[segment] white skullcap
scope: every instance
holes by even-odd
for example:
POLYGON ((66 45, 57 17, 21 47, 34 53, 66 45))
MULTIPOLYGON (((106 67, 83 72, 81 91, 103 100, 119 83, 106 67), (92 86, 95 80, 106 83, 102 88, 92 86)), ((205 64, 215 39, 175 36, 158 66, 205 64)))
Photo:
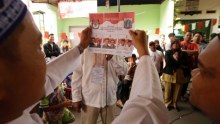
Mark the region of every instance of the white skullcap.
POLYGON ((27 11, 27 8, 25 4, 20 0, 0 0, 0 43, 9 35, 15 30, 17 26, 21 23, 25 16, 27 11))

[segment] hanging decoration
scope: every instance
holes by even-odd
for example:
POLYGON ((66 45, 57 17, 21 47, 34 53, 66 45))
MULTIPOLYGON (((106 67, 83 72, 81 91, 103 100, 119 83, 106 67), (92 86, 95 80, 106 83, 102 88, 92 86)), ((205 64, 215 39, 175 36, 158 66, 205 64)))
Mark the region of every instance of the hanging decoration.
POLYGON ((49 33, 50 32, 46 31, 44 33, 44 38, 48 39, 49 37, 49 33))
POLYGON ((68 38, 67 37, 66 33, 64 32, 61 33, 61 38, 64 39, 68 38))
MULTIPOLYGON (((190 30, 194 31, 192 30, 207 28, 209 27, 211 20, 205 20, 203 21, 202 21, 190 23, 183 24, 183 31, 185 31, 185 32, 190 30)), ((213 18, 212 23, 214 26, 217 22, 216 21, 218 20, 214 19, 213 18)), ((178 23, 176 24, 174 29, 179 29, 181 28, 176 28, 178 27, 176 26, 180 24, 178 23)))
POLYGON ((198 29, 202 29, 203 27, 203 22, 202 21, 198 23, 198 29))
POLYGON ((189 24, 185 24, 184 30, 185 32, 189 31, 189 24))
POLYGON ((205 21, 205 27, 207 28, 209 26, 210 20, 206 20, 208 21, 205 21))
POLYGON ((212 25, 215 25, 217 21, 217 19, 213 19, 212 21, 212 25))
POLYGON ((196 23, 192 23, 191 28, 191 30, 195 30, 196 28, 196 23))
POLYGON ((159 34, 160 32, 160 28, 156 28, 155 30, 155 34, 159 34))

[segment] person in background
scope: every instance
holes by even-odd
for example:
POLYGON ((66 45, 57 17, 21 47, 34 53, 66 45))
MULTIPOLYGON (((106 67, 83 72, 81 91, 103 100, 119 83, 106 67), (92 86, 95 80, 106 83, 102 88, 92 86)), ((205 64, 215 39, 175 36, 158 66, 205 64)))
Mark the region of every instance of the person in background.
POLYGON ((136 55, 134 54, 132 54, 132 57, 128 58, 128 71, 124 78, 122 86, 121 96, 118 100, 116 104, 118 106, 122 108, 124 103, 129 99, 130 92, 130 88, 131 88, 135 72, 137 65, 136 61, 137 59, 136 55))
POLYGON ((171 50, 166 51, 165 57, 166 65, 163 71, 163 77, 162 77, 165 82, 165 93, 164 97, 165 101, 165 104, 168 110, 170 110, 173 108, 179 111, 179 108, 177 104, 178 101, 180 96, 183 83, 186 83, 185 80, 184 70, 183 69, 187 67, 187 57, 188 59, 187 53, 181 51, 180 44, 178 40, 177 40, 171 43, 171 50))
POLYGON ((51 57, 56 57, 60 55, 60 50, 57 44, 55 43, 54 42, 54 34, 49 34, 49 39, 47 43, 45 45, 44 43, 43 49, 44 47, 44 52, 46 55, 46 57, 53 58, 51 57))
POLYGON ((219 93, 220 87, 220 82, 219 84, 220 76, 220 66, 219 68, 220 58, 219 54, 220 50, 220 34, 217 34, 210 42, 206 49, 201 53, 199 54, 198 61, 198 68, 193 70, 192 73, 192 88, 190 92, 190 103, 205 113, 215 121, 215 123, 220 123, 220 109, 219 105, 220 101, 220 91, 219 93))
MULTIPOLYGON (((1 74, 0 81, 0 123, 17 124, 43 124, 42 120, 35 114, 29 111, 42 96, 49 95, 67 75, 77 67, 80 59, 80 55, 83 51, 87 47, 91 40, 91 28, 89 27, 82 31, 79 46, 75 47, 47 64, 47 73, 46 70, 46 65, 43 54, 39 46, 40 46, 42 37, 40 32, 34 22, 31 15, 27 10, 26 6, 19 0, 0 0, 0 15, 5 17, 5 12, 8 16, 13 17, 11 21, 7 23, 2 23, 3 20, 0 20, 2 29, 0 32, 0 70, 1 74), (18 11, 8 11, 11 9, 16 9, 18 11), (12 90, 17 92, 11 92, 12 90)), ((163 101, 162 93, 157 72, 149 56, 146 40, 146 32, 137 30, 135 31, 129 31, 134 45, 137 49, 140 59, 136 72, 131 90, 130 98, 126 103, 120 115, 114 120, 113 124, 120 124, 121 122, 138 123, 143 123, 168 124, 168 116, 163 101)), ((216 123, 220 123, 219 103, 220 98, 219 89, 220 91, 219 74, 219 58, 218 54, 220 49, 220 34, 218 37, 214 38, 204 52, 199 55, 199 69, 196 69, 193 73, 193 87, 190 98, 191 103, 203 111, 216 121, 216 123)))
POLYGON ((100 115, 103 123, 109 124, 113 122, 114 117, 114 113, 115 105, 117 100, 116 96, 117 86, 118 80, 119 82, 118 75, 125 75, 127 71, 127 64, 122 57, 118 56, 108 55, 95 53, 91 53, 87 50, 81 55, 81 62, 79 67, 74 72, 72 78, 72 93, 73 107, 79 111, 81 111, 82 124, 96 124, 99 115, 100 115))
MULTIPOLYGON (((193 37, 192 39, 192 43, 196 44, 198 49, 198 51, 200 51, 200 43, 202 39, 201 40, 202 36, 201 33, 197 32, 196 32, 193 37)), ((201 52, 199 52, 199 53, 200 53, 201 52)))
POLYGON ((169 36, 169 41, 166 42, 166 47, 165 45, 166 50, 170 50, 171 48, 171 43, 175 41, 176 39, 176 37, 174 33, 169 33, 168 38, 169 36))
MULTIPOLYGON (((190 72, 191 72, 192 69, 197 68, 197 58, 199 53, 199 49, 197 45, 196 44, 191 42, 192 38, 192 33, 193 32, 190 31, 186 32, 184 36, 184 40, 181 43, 181 47, 182 51, 185 51, 188 55, 188 65, 190 66, 190 70, 191 69, 188 75, 190 76, 190 72)), ((188 99, 187 96, 187 91, 188 85, 190 81, 190 77, 188 78, 188 83, 184 83, 183 86, 181 96, 183 101, 186 101, 188 99)))
POLYGON ((130 34, 132 38, 132 42, 135 48, 137 48, 140 60, 136 69, 133 81, 129 98, 124 105, 124 106, 119 116, 116 117, 112 124, 120 124, 123 122, 131 124, 137 124, 135 123, 144 124, 168 124, 168 115, 167 110, 164 104, 162 92, 160 84, 160 80, 158 74, 158 73, 149 55, 147 43, 147 36, 145 32, 140 30, 136 30, 134 31, 130 31, 130 34))
MULTIPOLYGON (((133 41, 132 39, 134 45, 138 50, 140 56, 140 60, 136 70, 136 72, 131 90, 130 99, 126 103, 123 108, 119 116, 114 120, 113 124, 119 124, 126 121, 132 124, 137 122, 141 124, 149 123, 158 124, 168 124, 168 116, 166 110, 164 110, 164 105, 162 99, 162 93, 159 84, 159 80, 157 76, 156 70, 153 66, 153 64, 149 56, 148 51, 145 44, 146 38, 144 31, 135 30, 137 31, 130 31, 133 41), (145 92, 150 91, 151 92, 145 92)), ((215 121, 215 123, 220 123, 220 109, 219 105, 220 101, 220 82, 219 84, 220 76, 220 70, 219 66, 220 60, 220 56, 218 55, 220 51, 220 34, 216 34, 218 35, 212 40, 204 51, 199 56, 199 68, 192 71, 192 86, 190 98, 190 102, 196 107, 201 110, 205 113, 215 121)))
POLYGON ((118 76, 119 80, 117 88, 117 93, 116 91, 117 96, 117 100, 116 104, 119 108, 123 108, 123 104, 122 99, 124 98, 123 94, 124 95, 122 91, 123 91, 124 77, 126 76, 120 75, 118 76))
POLYGON ((192 38, 192 33, 193 32, 190 31, 186 32, 184 36, 184 40, 182 41, 181 42, 181 49, 187 52, 193 52, 191 53, 198 51, 199 49, 196 44, 195 44, 191 42, 192 38))
POLYGON ((60 85, 58 87, 53 90, 55 91, 44 99, 44 100, 48 101, 47 107, 44 107, 43 110, 44 110, 43 115, 43 120, 46 124, 48 122, 50 124, 65 124, 74 122, 75 118, 73 114, 67 107, 73 106, 72 105, 72 101, 65 98, 67 97, 64 96, 64 92, 60 85))
POLYGON ((200 53, 205 49, 207 45, 206 41, 204 41, 202 34, 200 32, 197 32, 194 34, 194 38, 193 36, 192 42, 196 44, 199 50, 199 54, 200 53))
POLYGON ((154 40, 156 49, 162 52, 163 53, 164 52, 159 43, 159 40, 154 40))
POLYGON ((166 51, 166 47, 164 46, 166 46, 165 35, 163 34, 160 35, 160 41, 159 39, 160 43, 161 48, 162 46, 163 51, 166 51))
POLYGON ((150 51, 149 52, 149 53, 153 62, 154 63, 156 68, 158 72, 158 75, 161 76, 162 75, 163 63, 164 58, 163 53, 159 52, 161 51, 156 50, 155 42, 151 41, 149 44, 150 51))
POLYGON ((204 51, 208 44, 208 42, 206 40, 206 34, 202 34, 202 36, 200 44, 201 47, 200 48, 201 52, 204 51))
POLYGON ((69 41, 68 40, 64 40, 61 45, 61 47, 62 53, 63 53, 67 52, 70 48, 68 44, 69 44, 69 41))
POLYGON ((90 41, 91 32, 91 28, 86 28, 82 33, 81 40, 79 46, 75 47, 67 52, 46 64, 43 52, 42 54, 40 45, 42 41, 42 36, 40 32, 35 24, 33 19, 25 4, 20 0, 0 0, 0 16, 2 17, 0 20, 0 27, 4 27, 0 32, 0 70, 1 74, 0 81, 0 123, 2 124, 6 123, 11 124, 41 124, 43 123, 40 117, 35 113, 30 113, 34 106, 38 103, 41 98, 50 94, 66 76, 71 72, 78 66, 80 55, 83 51, 88 45, 90 41), (9 19, 9 17, 11 21, 5 22, 4 19, 9 19))

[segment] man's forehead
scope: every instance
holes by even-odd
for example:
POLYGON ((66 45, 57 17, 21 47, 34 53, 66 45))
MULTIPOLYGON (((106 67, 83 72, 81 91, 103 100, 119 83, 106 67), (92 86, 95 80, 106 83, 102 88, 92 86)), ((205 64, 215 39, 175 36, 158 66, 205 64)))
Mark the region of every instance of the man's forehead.
POLYGON ((187 32, 186 35, 191 35, 192 33, 191 32, 187 32))
POLYGON ((211 41, 207 47, 199 56, 200 61, 204 64, 205 67, 210 68, 219 68, 220 71, 220 54, 219 56, 220 50, 220 39, 219 41, 218 37, 215 38, 211 41))

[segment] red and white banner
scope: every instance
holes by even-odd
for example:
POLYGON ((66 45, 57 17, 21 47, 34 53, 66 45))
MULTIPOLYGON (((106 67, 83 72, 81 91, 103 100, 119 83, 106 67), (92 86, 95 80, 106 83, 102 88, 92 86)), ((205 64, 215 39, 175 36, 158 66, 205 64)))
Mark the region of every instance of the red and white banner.
POLYGON ((58 4, 58 12, 59 16, 61 19, 68 18, 86 17, 90 16, 89 15, 89 13, 96 13, 97 11, 97 0, 86 1, 86 0, 84 1, 70 1, 72 2, 64 1, 60 1, 58 4))
POLYGON ((94 53, 108 54, 124 56, 131 56, 134 47, 133 47, 129 31, 134 29, 135 19, 134 12, 122 12, 120 13, 91 13, 90 16, 90 24, 92 27, 92 42, 89 47, 89 51, 93 52, 94 53))

